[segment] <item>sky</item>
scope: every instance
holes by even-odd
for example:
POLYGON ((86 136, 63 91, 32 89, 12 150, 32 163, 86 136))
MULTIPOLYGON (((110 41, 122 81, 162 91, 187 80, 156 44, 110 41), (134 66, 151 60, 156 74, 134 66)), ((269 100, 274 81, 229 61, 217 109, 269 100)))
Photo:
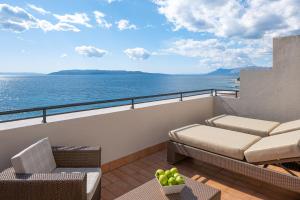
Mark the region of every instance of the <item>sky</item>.
POLYGON ((193 74, 206 73, 221 68, 232 68, 252 66, 272 66, 272 38, 276 37, 300 34, 300 0, 75 0, 29 0, 25 1, 15 0, 0 0, 0 72, 26 72, 47 73, 61 70, 76 69, 123 70, 178 74, 193 74))

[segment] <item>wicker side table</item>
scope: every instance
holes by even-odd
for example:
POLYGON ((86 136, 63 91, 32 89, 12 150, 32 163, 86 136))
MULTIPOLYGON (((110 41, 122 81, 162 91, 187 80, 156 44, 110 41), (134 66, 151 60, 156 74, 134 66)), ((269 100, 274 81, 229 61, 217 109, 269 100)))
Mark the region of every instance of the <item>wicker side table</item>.
POLYGON ((195 181, 189 178, 185 178, 186 186, 181 192, 177 194, 165 195, 160 189, 159 183, 154 179, 140 186, 125 194, 118 198, 116 199, 119 200, 174 200, 220 200, 221 198, 221 191, 211 187, 195 181))

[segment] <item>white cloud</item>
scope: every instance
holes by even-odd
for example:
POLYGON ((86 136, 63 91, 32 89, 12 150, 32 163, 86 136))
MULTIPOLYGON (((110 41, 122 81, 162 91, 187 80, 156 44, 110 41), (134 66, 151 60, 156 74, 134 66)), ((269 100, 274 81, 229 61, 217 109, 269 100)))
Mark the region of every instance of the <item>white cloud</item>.
POLYGON ((90 20, 87 14, 85 13, 73 13, 75 14, 70 14, 60 15, 54 14, 54 17, 58 19, 59 21, 63 23, 67 23, 83 25, 90 28, 92 25, 88 23, 90 20))
POLYGON ((52 13, 48 11, 47 11, 44 9, 40 7, 36 6, 32 4, 27 4, 28 7, 34 11, 38 13, 44 15, 52 13))
POLYGON ((197 0, 153 0, 154 3, 158 5, 159 13, 163 14, 169 22, 173 24, 175 31, 183 28, 193 32, 208 32, 213 33, 217 36, 226 37, 257 38, 261 38, 265 36, 270 36, 270 37, 300 32, 300 17, 299 13, 300 7, 300 0, 248 0, 244 1, 230 0, 197 0))
POLYGON ((155 28, 155 26, 151 24, 147 24, 147 25, 143 27, 145 28, 155 28))
POLYGON ((6 4, 0 4, 0 27, 3 29, 9 30, 13 32, 19 33, 30 29, 41 29, 46 32, 49 31, 68 31, 79 32, 80 30, 76 27, 72 25, 66 23, 60 22, 53 24, 47 20, 43 20, 36 18, 28 12, 22 8, 15 6, 16 7, 6 4))
POLYGON ((137 48, 139 47, 135 48, 129 49, 124 50, 124 52, 130 59, 137 60, 144 60, 148 59, 151 55, 151 53, 145 49, 143 48, 137 48))
POLYGON ((80 29, 79 29, 73 25, 61 22, 57 23, 58 24, 53 24, 45 20, 38 20, 37 23, 39 27, 40 28, 44 31, 46 32, 51 31, 65 31, 80 32, 80 29))
POLYGON ((0 4, 0 26, 4 29, 10 30, 14 32, 22 32, 31 28, 37 27, 36 26, 36 18, 34 17, 29 13, 23 9, 19 7, 14 7, 7 4, 0 4))
POLYGON ((66 58, 68 55, 66 53, 62 53, 64 54, 61 54, 60 58, 66 58))
POLYGON ((122 0, 105 0, 108 1, 106 2, 110 4, 114 2, 120 2, 122 0))
POLYGON ((68 31, 77 32, 81 32, 79 31, 81 30, 76 27, 72 25, 66 23, 62 23, 60 22, 56 24, 55 23, 53 30, 60 31, 68 31))
POLYGON ((171 47, 162 51, 165 52, 178 55, 187 57, 196 58, 199 60, 199 66, 203 72, 207 72, 221 67, 228 68, 232 68, 252 66, 257 65, 256 61, 262 58, 267 57, 271 58, 272 52, 272 44, 270 40, 238 40, 224 41, 220 39, 195 40, 191 39, 182 39, 174 42, 169 46, 171 47))
POLYGON ((75 50, 78 54, 83 55, 89 57, 102 57, 108 53, 108 51, 101 49, 91 46, 86 46, 85 45, 81 46, 75 47, 75 50))
POLYGON ((136 25, 132 24, 127 20, 126 19, 122 19, 117 22, 116 23, 119 29, 119 30, 123 31, 121 30, 132 29, 137 29, 136 25))
POLYGON ((12 31, 18 33, 22 32, 29 29, 29 28, 28 24, 24 23, 21 23, 13 21, 4 21, 6 22, 1 22, 1 25, 3 29, 12 31))
POLYGON ((112 27, 112 24, 108 22, 104 19, 105 15, 105 14, 99 11, 94 11, 95 18, 97 23, 100 27, 108 29, 112 27))

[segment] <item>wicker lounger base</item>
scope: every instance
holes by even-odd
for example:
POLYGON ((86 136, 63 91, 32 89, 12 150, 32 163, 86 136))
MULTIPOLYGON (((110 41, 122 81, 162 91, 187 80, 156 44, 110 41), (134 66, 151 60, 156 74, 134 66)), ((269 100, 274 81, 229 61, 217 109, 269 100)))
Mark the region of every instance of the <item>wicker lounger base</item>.
POLYGON ((209 152, 183 144, 171 141, 169 140, 167 150, 167 159, 169 163, 173 164, 187 157, 191 157, 201 161, 232 171, 236 173, 244 175, 276 186, 292 191, 300 193, 300 178, 278 172, 265 168, 256 165, 226 157, 224 156, 209 152))

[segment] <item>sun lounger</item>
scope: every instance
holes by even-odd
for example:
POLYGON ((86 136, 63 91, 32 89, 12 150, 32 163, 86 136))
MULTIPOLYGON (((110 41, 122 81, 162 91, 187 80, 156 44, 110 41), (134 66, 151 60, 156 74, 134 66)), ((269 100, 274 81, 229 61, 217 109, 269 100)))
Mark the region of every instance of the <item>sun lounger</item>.
POLYGON ((300 192, 300 178, 295 176, 294 173, 286 174, 265 168, 267 164, 280 164, 300 160, 300 131, 295 131, 272 136, 263 137, 255 136, 250 134, 213 127, 198 124, 194 124, 178 129, 174 130, 169 133, 168 151, 167 158, 169 163, 173 164, 187 157, 191 157, 210 164, 253 178, 293 191, 300 192))
POLYGON ((207 125, 225 129, 242 132, 263 137, 269 136, 269 133, 281 124, 278 122, 262 120, 236 116, 228 115, 220 115, 207 120, 206 121, 207 125))
POLYGON ((298 130, 300 130, 300 120, 293 120, 295 121, 291 121, 283 123, 282 123, 271 131, 270 134, 271 135, 275 135, 284 133, 293 131, 298 130))
POLYGON ((222 155, 240 160, 244 160, 244 152, 252 145, 256 142, 261 139, 261 137, 223 129, 202 125, 196 124, 191 126, 190 126, 171 131, 169 134, 170 139, 177 142, 182 143, 198 148, 222 155))
POLYGON ((254 144, 249 148, 245 152, 245 157, 248 162, 257 164, 264 163, 277 163, 279 162, 284 163, 285 160, 289 161, 297 159, 300 160, 300 130, 276 135, 262 138, 262 139, 254 144))

